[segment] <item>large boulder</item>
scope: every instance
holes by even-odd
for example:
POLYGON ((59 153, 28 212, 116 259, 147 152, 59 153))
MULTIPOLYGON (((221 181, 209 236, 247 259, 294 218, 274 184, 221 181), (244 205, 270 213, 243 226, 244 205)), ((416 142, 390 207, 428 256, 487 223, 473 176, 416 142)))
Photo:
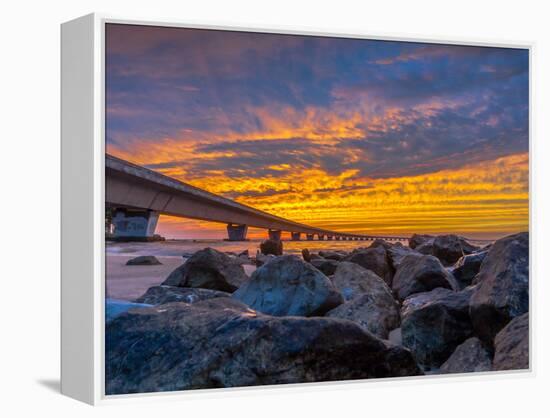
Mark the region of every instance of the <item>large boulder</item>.
POLYGON ((194 303, 203 300, 219 297, 228 297, 232 294, 225 292, 199 288, 188 288, 160 285, 151 287, 141 296, 135 300, 135 302, 153 305, 158 305, 175 302, 194 303))
POLYGON ((307 262, 311 262, 311 260, 316 259, 320 259, 324 258, 322 257, 318 254, 314 253, 311 253, 307 248, 303 248, 301 252, 302 254, 302 258, 307 262))
POLYGON ((392 244, 380 238, 376 238, 371 244, 369 247, 369 248, 373 248, 382 247, 386 249, 387 250, 392 247, 392 244))
POLYGON ((353 320, 380 338, 387 339, 390 331, 400 326, 399 307, 386 283, 374 273, 356 264, 348 262, 341 262, 338 267, 332 279, 333 283, 344 296, 347 302, 326 313, 325 316, 353 320))
POLYGON ((162 284, 170 286, 201 288, 232 292, 248 279, 242 266, 238 261, 223 253, 211 248, 206 248, 193 254, 184 264, 173 271, 162 284))
POLYGON ((459 373, 482 372, 492 370, 492 359, 491 354, 489 351, 479 339, 475 337, 471 337, 457 347, 453 353, 442 365, 439 372, 443 374, 459 373))
POLYGON ((302 316, 312 316, 321 315, 343 303, 343 298, 328 277, 308 263, 291 254, 275 258, 254 271, 250 280, 243 284, 232 296, 236 299, 256 310, 270 315, 281 316, 293 315, 302 316))
POLYGON ((275 256, 271 254, 269 255, 265 255, 259 252, 257 252, 254 262, 255 266, 258 267, 259 267, 265 264, 275 258, 275 256))
POLYGON ((428 370, 437 369, 452 354, 456 347, 472 335, 472 327, 469 315, 469 301, 474 289, 468 288, 458 293, 448 289, 438 288, 429 292, 413 295, 404 301, 401 311, 401 322, 402 344, 411 350, 419 364, 428 370))
POLYGON ((335 271, 339 264, 339 262, 332 259, 328 259, 320 258, 318 259, 312 259, 310 262, 313 266, 322 272, 326 275, 329 276, 333 275, 335 271))
POLYGON ((388 258, 392 267, 396 271, 399 267, 406 256, 412 255, 421 256, 422 254, 408 247, 404 246, 398 242, 390 248, 387 251, 388 258))
POLYGON ((513 319, 496 335, 494 343, 495 352, 493 362, 493 370, 516 370, 529 368, 529 314, 528 312, 513 319))
POLYGON ((435 237, 433 244, 433 255, 440 259, 443 264, 448 266, 453 264, 459 260, 463 255, 472 253, 480 249, 470 244, 462 237, 451 234, 448 235, 443 235, 435 237))
POLYGON ((415 293, 426 292, 439 287, 456 290, 458 290, 458 285, 452 274, 448 272, 437 258, 429 255, 407 255, 401 262, 393 278, 392 288, 399 300, 403 300, 410 295, 415 293))
POLYGON ((269 239, 262 241, 260 244, 260 250, 262 254, 267 255, 271 255, 278 256, 283 254, 283 244, 281 240, 276 240, 269 239))
POLYGON ((327 381, 405 376, 422 374, 408 350, 384 342, 351 321, 329 318, 275 317, 261 314, 231 298, 217 298, 190 304, 176 303, 128 312, 113 320, 106 328, 106 391, 107 395, 195 389, 327 381))
POLYGON ((464 288, 472 284, 475 277, 478 273, 480 269, 482 263, 486 256, 488 252, 486 251, 481 251, 479 252, 462 256, 455 264, 451 270, 453 275, 459 284, 460 288, 464 288))
POLYGON ((470 313, 476 334, 487 344, 491 344, 497 333, 512 319, 523 314, 529 310, 529 233, 520 233, 500 239, 493 244, 482 264, 476 281, 479 285, 474 293, 470 302, 470 313))
POLYGON ((139 256, 131 259, 126 262, 126 265, 159 265, 163 264, 154 256, 150 255, 145 255, 147 256, 139 256))
POLYGON ((412 250, 419 246, 423 244, 432 242, 436 238, 435 237, 431 235, 419 234, 413 234, 411 238, 409 238, 409 246, 412 250))
POLYGON ((366 269, 371 270, 384 280, 391 287, 394 271, 389 261, 386 249, 382 246, 364 248, 355 250, 342 260, 355 263, 366 269))

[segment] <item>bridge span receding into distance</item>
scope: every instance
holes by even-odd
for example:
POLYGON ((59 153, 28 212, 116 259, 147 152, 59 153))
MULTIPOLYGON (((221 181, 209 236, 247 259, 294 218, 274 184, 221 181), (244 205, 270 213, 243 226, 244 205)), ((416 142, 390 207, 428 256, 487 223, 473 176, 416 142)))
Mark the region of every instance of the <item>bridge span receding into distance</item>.
POLYGON ((280 240, 283 232, 289 232, 291 240, 300 240, 304 234, 307 240, 348 240, 369 240, 380 238, 387 240, 405 240, 409 237, 379 236, 334 231, 315 227, 286 219, 209 192, 143 167, 107 154, 105 158, 105 204, 111 209, 114 238, 127 238, 146 239, 153 237, 160 214, 228 224, 227 225, 228 239, 232 241, 246 241, 248 227, 253 227, 267 229, 269 239, 280 240))

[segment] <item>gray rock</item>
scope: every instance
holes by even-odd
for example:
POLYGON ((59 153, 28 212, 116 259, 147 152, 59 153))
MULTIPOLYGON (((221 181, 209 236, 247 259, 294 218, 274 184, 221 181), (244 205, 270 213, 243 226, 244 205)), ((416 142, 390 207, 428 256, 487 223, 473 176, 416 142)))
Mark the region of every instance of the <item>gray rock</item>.
POLYGON ((254 271, 250 280, 245 283, 231 296, 258 311, 275 316, 295 315, 300 316, 312 316, 321 315, 343 303, 343 298, 331 281, 322 273, 311 265, 292 255, 284 255, 276 258, 254 271))
POLYGON ((302 252, 302 258, 307 262, 311 262, 311 260, 316 259, 320 259, 324 258, 319 255, 314 253, 311 253, 307 248, 303 248, 301 254, 302 252))
POLYGON ((139 303, 135 303, 127 301, 107 298, 105 301, 105 321, 108 322, 112 320, 122 314, 132 309, 139 308, 148 307, 152 305, 139 303))
POLYGON ((496 335, 494 343, 495 353, 493 363, 493 370, 512 370, 529 369, 529 313, 527 312, 513 319, 496 335))
POLYGON ((379 337, 384 339, 388 338, 389 331, 399 326, 400 321, 398 304, 394 299, 388 286, 381 278, 371 271, 367 270, 356 264, 348 262, 341 262, 335 272, 332 282, 344 296, 347 302, 326 313, 326 316, 352 320, 379 337))
POLYGON ((465 373, 490 371, 492 368, 492 359, 491 354, 479 339, 475 337, 471 337, 457 347, 451 356, 442 365, 439 372, 443 374, 465 373))
POLYGON ((255 261, 255 265, 258 267, 259 267, 267 263, 275 258, 275 256, 273 255, 264 255, 259 252, 256 255, 255 261))
POLYGON ((368 248, 355 250, 342 260, 355 263, 374 272, 386 282, 391 287, 394 271, 389 261, 386 249, 382 246, 368 248))
POLYGON ((326 275, 329 276, 333 275, 335 271, 339 264, 339 262, 332 259, 323 259, 319 258, 321 259, 312 259, 310 263, 316 268, 326 275))
POLYGON ((392 248, 392 244, 382 239, 378 238, 374 240, 369 247, 369 248, 373 248, 382 247, 387 250, 390 248, 392 248))
POLYGON ((403 345, 411 350, 419 364, 428 370, 438 368, 452 354, 456 347, 472 335, 472 327, 469 315, 469 301, 474 289, 468 288, 458 293, 448 289, 438 288, 429 292, 413 295, 404 301, 401 311, 401 328, 403 345))
POLYGON ((413 235, 409 240, 409 246, 412 250, 419 246, 426 243, 432 242, 436 238, 435 237, 431 235, 413 234, 413 235))
POLYGON ((126 262, 126 265, 159 265, 163 264, 154 256, 150 255, 146 256, 139 256, 131 259, 126 262))
POLYGON ((392 288, 399 300, 403 300, 410 295, 421 292, 426 292, 439 287, 456 290, 458 289, 458 285, 452 274, 445 269, 438 259, 429 255, 416 256, 418 255, 407 255, 401 262, 393 278, 392 288))
POLYGON ((254 311, 232 298, 216 298, 191 304, 177 303, 144 309, 134 310, 114 319, 106 328, 106 391, 107 395, 194 389, 327 381, 405 376, 422 374, 408 350, 384 342, 351 321, 328 318, 272 317, 254 311))
POLYGON ((232 292, 248 279, 241 264, 233 258, 223 253, 211 248, 206 248, 193 254, 184 264, 173 271, 162 284, 169 286, 200 288, 232 292))
POLYGON ((464 288, 472 284, 475 277, 478 273, 482 262, 487 255, 487 251, 483 251, 471 254, 462 256, 455 264, 451 270, 460 287, 460 288, 464 288))
POLYGON ((387 250, 387 252, 390 263, 395 271, 397 270, 406 256, 412 255, 421 256, 422 254, 408 247, 404 246, 397 242, 396 244, 387 250))
POLYGON ((462 237, 452 234, 447 235, 442 235, 435 238, 433 242, 433 255, 440 259, 441 262, 445 265, 451 265, 458 261, 463 255, 470 254, 480 249, 470 244, 462 237))
POLYGON ((470 313, 476 334, 481 339, 487 344, 491 344, 497 333, 512 319, 523 314, 529 310, 529 233, 520 233, 500 239, 493 244, 482 264, 476 280, 479 285, 474 293, 470 302, 470 313))
POLYGON ((185 288, 181 287, 160 285, 161 286, 154 286, 148 289, 145 293, 134 301, 138 303, 143 303, 151 305, 158 305, 175 302, 194 303, 203 300, 219 297, 228 297, 232 294, 225 292, 199 288, 185 288))
POLYGON ((262 241, 260 244, 260 250, 262 254, 267 255, 271 255, 278 256, 283 254, 283 244, 281 240, 274 240, 269 239, 262 241))

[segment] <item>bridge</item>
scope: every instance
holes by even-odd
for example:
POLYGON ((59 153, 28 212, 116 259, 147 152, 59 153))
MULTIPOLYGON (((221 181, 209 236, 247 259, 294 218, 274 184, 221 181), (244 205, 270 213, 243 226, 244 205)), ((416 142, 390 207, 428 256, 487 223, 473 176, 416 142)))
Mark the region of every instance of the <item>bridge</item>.
POLYGON ((160 215, 162 214, 227 224, 228 241, 245 241, 248 227, 265 228, 270 239, 280 240, 283 232, 289 232, 291 240, 301 240, 303 235, 308 240, 369 240, 379 238, 387 240, 406 240, 408 237, 376 236, 340 232, 315 227, 285 219, 209 192, 172 178, 107 154, 105 158, 105 203, 113 212, 112 220, 115 238, 138 239, 147 239, 153 236, 160 215))

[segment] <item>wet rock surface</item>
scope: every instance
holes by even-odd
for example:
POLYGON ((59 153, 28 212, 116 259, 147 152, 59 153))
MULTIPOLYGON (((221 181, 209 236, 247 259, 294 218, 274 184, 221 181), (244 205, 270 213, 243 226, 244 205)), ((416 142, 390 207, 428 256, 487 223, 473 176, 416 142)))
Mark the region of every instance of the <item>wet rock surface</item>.
POLYGON ((399 300, 403 300, 410 295, 421 292, 426 292, 439 287, 456 290, 459 286, 453 276, 443 266, 438 259, 429 255, 416 256, 418 255, 407 255, 401 262, 393 278, 392 286, 392 290, 399 300))
POLYGON ((193 254, 184 264, 173 271, 162 284, 170 286, 201 288, 231 292, 235 291, 238 287, 248 279, 241 264, 237 261, 226 254, 210 248, 206 248, 193 254))
POLYGON ((437 288, 431 291, 410 296, 403 303, 401 311, 401 328, 403 345, 411 350, 419 364, 428 370, 437 368, 450 357, 456 347, 472 335, 473 331, 469 315, 469 301, 473 292, 472 287, 459 292, 441 288, 437 288))
POLYGON ((261 314, 231 298, 216 298, 191 304, 175 303, 129 311, 114 319, 106 329, 106 394, 113 394, 170 391, 188 389, 359 379, 392 376, 405 376, 422 374, 409 351, 401 347, 384 342, 351 321, 329 318, 275 317, 261 314))
POLYGON ((500 239, 493 244, 482 264, 476 280, 478 284, 470 302, 470 313, 476 334, 487 344, 491 344, 497 333, 512 319, 529 311, 529 238, 528 233, 521 233, 500 239))
POLYGON ((328 277, 308 263, 291 254, 275 258, 254 271, 249 281, 245 282, 232 296, 255 310, 268 314, 278 316, 290 315, 307 316, 321 315, 343 303, 343 298, 328 277))
POLYGON ((161 285, 149 288, 144 294, 135 300, 135 302, 153 305, 157 305, 176 302, 194 303, 203 300, 219 297, 228 297, 232 294, 225 292, 199 288, 187 288, 172 286, 161 285))
POLYGON ((379 246, 355 250, 350 254, 341 260, 355 263, 366 269, 371 270, 384 280, 387 284, 391 286, 394 273, 394 271, 389 261, 385 247, 381 245, 379 246))
POLYGON ((479 372, 489 371, 492 370, 492 357, 490 352, 477 337, 473 337, 468 339, 457 347, 453 353, 442 365, 440 369, 440 373, 445 374, 479 372))
POLYGON ((342 262, 338 267, 332 279, 333 283, 344 296, 347 302, 328 312, 326 316, 352 320, 379 337, 384 339, 388 338, 389 331, 399 327, 400 322, 399 307, 386 283, 374 273, 354 263, 342 262))
POLYGON ((486 256, 488 252, 486 251, 481 251, 479 252, 462 256, 454 265, 451 270, 453 275, 459 284, 460 288, 464 288, 472 284, 475 277, 479 272, 482 263, 486 256))
POLYGON ((517 370, 529 368, 529 313, 526 313, 511 320, 496 336, 494 342, 495 351, 493 363, 493 370, 517 370))

